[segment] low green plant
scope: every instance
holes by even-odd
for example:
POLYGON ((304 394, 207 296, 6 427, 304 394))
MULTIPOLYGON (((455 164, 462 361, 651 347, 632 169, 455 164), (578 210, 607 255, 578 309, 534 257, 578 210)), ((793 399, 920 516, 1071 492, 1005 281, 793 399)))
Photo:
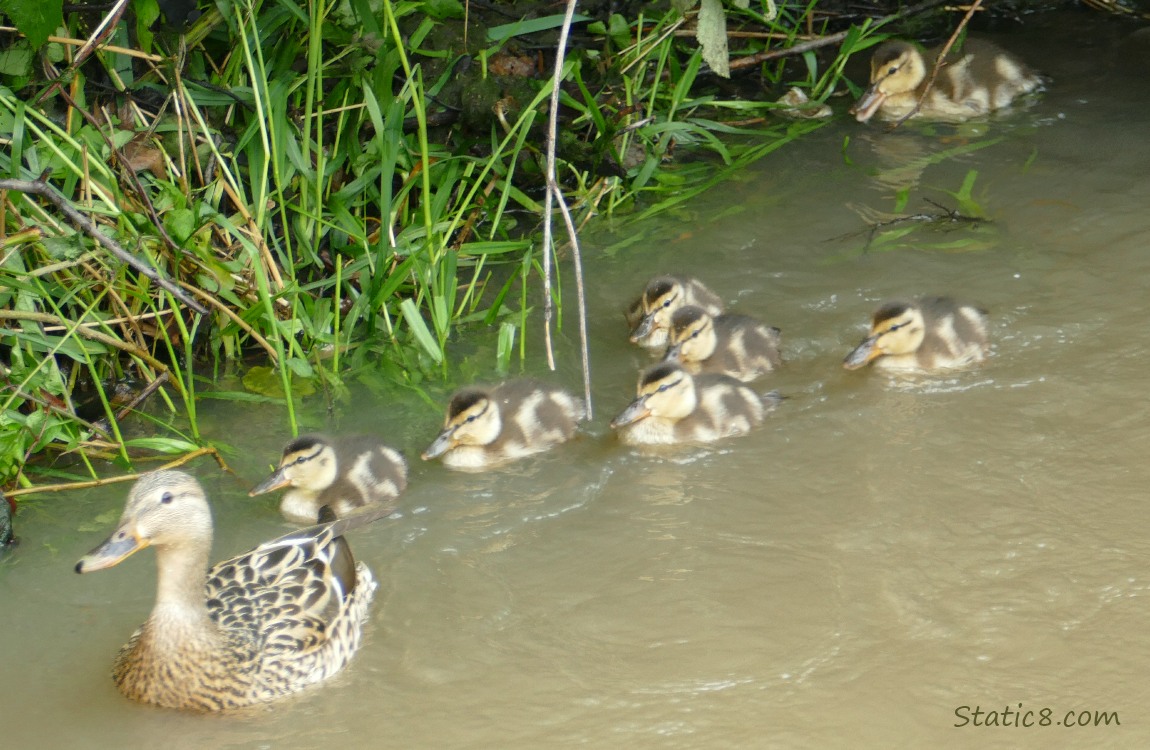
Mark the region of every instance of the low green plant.
MULTIPOLYGON (((550 78, 493 72, 497 62, 532 60, 520 46, 550 39, 559 15, 488 27, 472 24, 462 42, 457 19, 477 9, 452 2, 218 0, 180 35, 152 29, 158 10, 152 0, 140 0, 86 61, 72 61, 87 19, 71 14, 52 27, 65 40, 43 44, 44 60, 60 66, 56 80, 0 72, 0 134, 11 146, 0 153, 0 176, 20 181, 44 178, 121 244, 195 296, 211 313, 201 318, 62 219, 48 203, 8 191, 0 244, 0 312, 45 314, 53 323, 10 315, 0 325, 5 384, 0 405, 0 485, 29 482, 22 466, 47 449, 78 456, 111 455, 129 463, 143 451, 171 452, 209 441, 197 421, 198 373, 216 372, 220 362, 246 362, 242 383, 248 394, 281 403, 294 432, 299 398, 312 391, 336 402, 348 392, 347 378, 370 368, 411 389, 452 372, 452 342, 462 329, 492 327, 491 368, 504 373, 527 358, 525 330, 539 294, 531 291, 545 251, 536 244, 542 209, 544 121, 550 78), (146 413, 158 437, 144 441, 124 439, 112 386, 133 377, 147 383, 166 378, 146 413), (92 390, 103 425, 81 420, 70 398, 81 383, 92 390)), ((560 178, 579 227, 598 214, 641 218, 672 209, 820 125, 818 121, 777 121, 767 98, 719 97, 697 41, 676 35, 691 14, 643 11, 634 19, 611 16, 589 31, 603 46, 573 52, 562 67, 563 136, 559 142, 560 178)), ((870 43, 867 26, 849 32, 840 55, 805 55, 799 70, 774 61, 760 68, 769 86, 800 85, 819 103, 840 86, 844 57, 870 43)), ((815 4, 777 7, 770 1, 723 6, 731 22, 762 28, 788 45, 812 27, 815 4)), ((39 48, 49 31, 29 42, 39 48)))

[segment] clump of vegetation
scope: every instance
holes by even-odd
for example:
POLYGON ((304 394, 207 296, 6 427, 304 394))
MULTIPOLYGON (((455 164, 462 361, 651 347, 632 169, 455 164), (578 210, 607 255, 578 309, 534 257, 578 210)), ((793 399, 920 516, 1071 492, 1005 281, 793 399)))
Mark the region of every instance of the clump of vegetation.
MULTIPOLYGON (((46 450, 128 461, 141 451, 181 454, 205 444, 196 421, 197 374, 242 367, 243 398, 278 400, 294 426, 297 397, 316 392, 338 401, 349 377, 369 367, 406 388, 448 373, 453 336, 470 325, 496 331, 491 366, 504 371, 525 355, 523 332, 537 294, 530 290, 551 248, 540 247, 547 113, 555 42, 563 16, 538 15, 536 2, 470 4, 467 0, 219 0, 201 12, 186 0, 127 0, 63 14, 61 0, 4 0, 0 6, 25 36, 6 26, 0 37, 0 193, 0 486, 29 485, 25 463, 46 450), (120 429, 126 414, 153 421, 155 437, 129 439, 120 429), (142 394, 151 394, 171 419, 151 418, 137 407, 142 394), (87 229, 69 216, 67 207, 93 222, 87 229)), ((816 109, 843 87, 846 58, 880 39, 870 18, 770 0, 678 0, 662 3, 585 3, 561 71, 558 179, 578 228, 599 214, 642 217, 673 207, 822 123, 816 119, 778 117, 776 99, 794 85, 816 109)))

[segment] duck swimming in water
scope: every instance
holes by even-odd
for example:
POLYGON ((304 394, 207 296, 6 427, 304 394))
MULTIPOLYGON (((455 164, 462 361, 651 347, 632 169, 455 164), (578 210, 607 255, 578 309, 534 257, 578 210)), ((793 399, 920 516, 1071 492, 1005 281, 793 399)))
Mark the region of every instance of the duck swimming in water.
MULTIPOLYGON (((916 116, 930 119, 960 121, 979 116, 1007 106, 1018 97, 1038 89, 1043 80, 1014 56, 989 42, 967 39, 959 53, 952 48, 944 65, 924 98, 916 116)), ((893 40, 880 44, 872 55, 870 85, 852 109, 858 121, 865 122, 876 115, 885 120, 898 120, 911 113, 926 89, 928 75, 942 48, 924 52, 912 42, 893 40)))
POLYGON ((131 489, 127 504, 113 535, 77 563, 75 572, 86 573, 112 567, 143 547, 154 547, 159 574, 157 597, 152 613, 117 654, 112 675, 119 690, 130 699, 170 708, 203 711, 234 709, 279 698, 330 677, 344 667, 358 649, 376 584, 366 565, 355 561, 342 535, 347 529, 373 520, 386 511, 367 507, 350 516, 293 532, 207 569, 213 534, 211 512, 202 486, 190 475, 177 471, 158 471, 143 475, 131 489))
POLYGON ((493 387, 469 387, 457 391, 449 402, 443 429, 421 456, 425 460, 442 457, 444 464, 452 468, 482 469, 547 450, 574 437, 578 423, 586 416, 583 402, 560 387, 524 378, 509 381, 493 387))
POLYGON ((719 315, 723 309, 722 300, 697 279, 673 276, 659 276, 650 280, 641 296, 627 311, 628 324, 632 326, 630 341, 648 349, 662 349, 667 345, 671 316, 680 307, 691 305, 699 307, 713 315, 719 315))
POLYGON ((984 360, 989 350, 988 326, 985 310, 944 297, 933 297, 910 302, 898 301, 885 303, 873 315, 869 335, 847 355, 842 365, 849 370, 859 369, 873 362, 875 366, 892 371, 930 371, 967 366, 984 360))
POLYGON ((394 500, 407 486, 408 466, 402 455, 372 436, 355 436, 338 439, 316 434, 299 436, 285 446, 277 469, 248 493, 254 496, 287 487, 280 506, 281 513, 290 521, 311 525, 316 523, 320 508, 328 505, 338 518, 359 507, 394 500))
POLYGON ((782 364, 779 352, 780 331, 747 316, 726 314, 715 316, 696 306, 680 307, 671 317, 670 342, 664 360, 680 362, 691 374, 706 373, 724 374, 744 382, 749 382, 778 368, 782 364))
POLYGON ((740 381, 725 375, 703 373, 694 377, 678 363, 662 362, 647 369, 640 375, 636 398, 610 424, 624 444, 649 445, 710 442, 744 434, 763 421, 766 414, 780 399, 777 393, 760 394, 740 381))

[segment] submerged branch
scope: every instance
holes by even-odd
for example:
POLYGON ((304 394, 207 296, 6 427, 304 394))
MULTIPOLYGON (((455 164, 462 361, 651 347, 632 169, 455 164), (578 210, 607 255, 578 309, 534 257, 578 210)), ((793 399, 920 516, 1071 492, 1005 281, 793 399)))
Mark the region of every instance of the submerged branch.
MULTIPOLYGON (((960 213, 957 209, 951 209, 928 198, 926 202, 938 208, 940 212, 932 213, 921 213, 897 216, 889 219, 870 221, 864 216, 864 220, 868 222, 868 228, 829 238, 826 242, 837 241, 860 236, 866 234, 867 238, 864 251, 870 248, 876 235, 881 231, 909 223, 936 224, 945 222, 975 224, 989 223, 989 219, 960 213)), ((872 215, 877 212, 869 211, 872 215)), ((856 211, 863 212, 856 208, 856 211)))

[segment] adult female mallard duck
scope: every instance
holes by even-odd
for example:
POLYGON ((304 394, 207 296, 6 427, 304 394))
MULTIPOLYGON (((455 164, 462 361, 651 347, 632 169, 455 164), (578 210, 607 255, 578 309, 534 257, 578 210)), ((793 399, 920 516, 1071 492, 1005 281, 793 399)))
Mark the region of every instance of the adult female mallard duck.
POLYGON ((779 351, 780 331, 747 316, 735 315, 712 315, 696 305, 678 308, 671 317, 670 332, 670 343, 665 356, 666 361, 677 361, 693 374, 701 372, 723 374, 744 382, 749 382, 777 368, 781 362, 779 351))
POLYGON ((443 429, 421 456, 425 460, 441 457, 445 465, 453 468, 484 469, 500 463, 544 451, 571 438, 575 433, 577 425, 585 416, 585 407, 582 401, 561 388, 529 379, 517 379, 492 387, 469 387, 457 391, 449 402, 443 429))
POLYGON ((394 500, 407 486, 408 467, 402 455, 373 437, 361 436, 333 439, 319 434, 299 436, 284 447, 278 469, 248 493, 251 497, 288 486, 280 506, 281 514, 295 523, 315 524, 320 508, 326 505, 338 516, 343 516, 355 508, 394 500))
POLYGON ((159 471, 143 475, 130 490, 127 504, 114 534, 77 563, 76 572, 85 573, 114 566, 143 547, 154 546, 159 574, 156 602, 149 618, 138 628, 116 657, 112 678, 121 692, 131 699, 170 708, 204 711, 233 709, 281 697, 327 678, 345 666, 360 645, 362 627, 377 583, 365 565, 355 562, 342 532, 382 515, 371 507, 348 517, 288 534, 206 570, 213 534, 210 508, 200 484, 190 475, 176 471, 159 471))
POLYGON ((632 329, 630 340, 646 348, 661 349, 667 345, 670 320, 673 313, 682 306, 691 305, 697 306, 714 315, 721 314, 723 307, 722 300, 697 279, 672 276, 659 276, 650 280, 640 298, 632 304, 627 313, 628 322, 632 329))
POLYGON ((704 373, 694 377, 676 362, 662 362, 647 369, 640 376, 637 389, 638 395, 609 425, 618 431, 619 439, 626 444, 641 445, 709 442, 746 433, 762 422, 766 414, 779 400, 778 393, 759 394, 747 385, 726 375, 704 373))
POLYGON ((943 296, 909 302, 898 301, 885 303, 874 313, 869 335, 847 355, 842 365, 852 371, 873 362, 876 366, 895 371, 927 371, 964 366, 983 361, 989 349, 986 313, 978 308, 943 296))
MULTIPOLYGON (((1007 106, 1016 98, 1039 88, 1042 79, 1013 55, 988 42, 967 39, 960 51, 952 50, 916 114, 924 118, 957 121, 977 117, 1007 106)), ((900 120, 911 112, 925 91, 929 72, 942 48, 924 52, 908 41, 892 40, 879 45, 872 56, 870 85, 852 109, 858 121, 865 122, 877 113, 884 120, 900 120)))

